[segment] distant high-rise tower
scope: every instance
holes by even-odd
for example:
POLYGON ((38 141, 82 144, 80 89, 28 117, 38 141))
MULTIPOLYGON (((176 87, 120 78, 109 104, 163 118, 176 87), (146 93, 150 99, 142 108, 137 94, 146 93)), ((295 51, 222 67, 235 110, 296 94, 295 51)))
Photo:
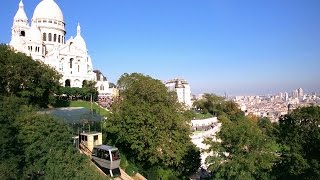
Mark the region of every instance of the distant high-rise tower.
POLYGON ((287 101, 289 100, 289 95, 286 91, 284 94, 284 100, 287 101))
POLYGON ((293 91, 292 94, 292 98, 294 99, 299 97, 299 93, 297 89, 293 91))
POLYGON ((281 91, 279 94, 279 97, 282 101, 283 97, 283 93, 281 91))
POLYGON ((298 97, 301 98, 304 96, 304 93, 302 88, 299 88, 298 91, 298 97))

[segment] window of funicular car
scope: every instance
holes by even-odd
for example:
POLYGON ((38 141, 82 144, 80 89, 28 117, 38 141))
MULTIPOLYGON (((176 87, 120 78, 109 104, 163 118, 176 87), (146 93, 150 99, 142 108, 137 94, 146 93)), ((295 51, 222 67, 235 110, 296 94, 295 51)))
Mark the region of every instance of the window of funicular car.
POLYGON ((109 152, 110 151, 102 150, 103 154, 103 159, 110 161, 110 157, 109 152))
POLYGON ((112 161, 119 160, 120 158, 120 154, 118 150, 115 150, 111 152, 112 156, 112 161))

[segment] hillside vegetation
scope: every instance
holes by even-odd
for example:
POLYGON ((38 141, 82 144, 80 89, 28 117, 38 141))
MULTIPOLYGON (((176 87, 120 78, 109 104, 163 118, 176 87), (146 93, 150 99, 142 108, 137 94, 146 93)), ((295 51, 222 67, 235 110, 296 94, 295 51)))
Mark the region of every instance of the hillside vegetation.
POLYGON ((8 47, 4 45, 0 45, 0 144, 0 179, 85 179, 103 179, 93 166, 90 165, 90 161, 86 156, 82 155, 73 147, 72 138, 72 132, 68 126, 62 121, 51 116, 36 113, 37 107, 45 107, 50 103, 54 101, 54 94, 59 87, 59 74, 47 66, 35 61, 21 53, 15 53, 8 47))

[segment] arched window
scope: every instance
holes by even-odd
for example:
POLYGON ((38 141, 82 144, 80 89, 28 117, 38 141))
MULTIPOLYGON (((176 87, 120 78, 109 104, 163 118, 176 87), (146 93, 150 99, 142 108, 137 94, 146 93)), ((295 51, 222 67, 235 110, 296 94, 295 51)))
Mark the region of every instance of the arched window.
POLYGON ((70 87, 71 85, 70 84, 70 80, 68 78, 65 82, 65 87, 70 87))
POLYGON ((52 41, 52 34, 50 32, 48 35, 48 41, 52 41))
POLYGON ((88 84, 87 80, 83 80, 82 85, 82 87, 84 87, 88 84))
POLYGON ((71 70, 72 69, 73 59, 72 57, 69 62, 70 66, 71 70))
POLYGON ((25 37, 25 31, 21 31, 20 33, 20 37, 21 36, 25 37))
POLYGON ((59 34, 58 39, 58 43, 60 43, 60 40, 61 36, 59 34))
POLYGON ((74 80, 74 82, 73 86, 78 87, 80 87, 80 81, 81 80, 78 79, 74 80))
POLYGON ((80 65, 78 65, 78 72, 80 72, 80 65))
POLYGON ((54 34, 54 39, 53 37, 55 43, 57 40, 57 36, 58 35, 54 34))
POLYGON ((43 41, 46 41, 47 37, 46 39, 46 33, 43 33, 43 41))

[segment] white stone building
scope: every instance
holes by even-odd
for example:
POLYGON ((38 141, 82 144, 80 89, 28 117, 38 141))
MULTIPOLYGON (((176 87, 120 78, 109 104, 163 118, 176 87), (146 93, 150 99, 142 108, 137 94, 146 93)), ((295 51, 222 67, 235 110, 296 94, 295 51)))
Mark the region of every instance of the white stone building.
POLYGON ((170 80, 166 82, 165 83, 165 84, 169 91, 173 91, 177 93, 178 102, 179 102, 189 108, 193 107, 192 106, 191 97, 191 91, 189 83, 186 80, 182 79, 172 79, 174 80, 170 80))
POLYGON ((18 10, 14 18, 12 29, 12 36, 10 44, 15 50, 26 54, 32 57, 34 60, 42 62, 52 67, 61 74, 62 74, 61 85, 73 87, 81 87, 85 81, 96 80, 99 93, 101 92, 100 89, 105 93, 110 87, 105 85, 109 83, 106 78, 101 78, 101 83, 99 78, 95 78, 101 75, 99 70, 100 75, 95 74, 90 56, 87 49, 85 41, 81 35, 81 29, 79 23, 77 27, 77 33, 75 37, 72 37, 66 40, 66 33, 64 18, 63 14, 60 8, 54 0, 42 0, 35 9, 30 23, 26 15, 22 1, 20 1, 18 10), (100 88, 103 83, 103 88, 100 88))
POLYGON ((94 70, 93 72, 94 72, 96 76, 95 75, 94 81, 98 82, 97 83, 96 86, 99 92, 99 96, 102 97, 107 97, 112 96, 112 88, 109 87, 109 82, 105 76, 98 70, 94 70))

